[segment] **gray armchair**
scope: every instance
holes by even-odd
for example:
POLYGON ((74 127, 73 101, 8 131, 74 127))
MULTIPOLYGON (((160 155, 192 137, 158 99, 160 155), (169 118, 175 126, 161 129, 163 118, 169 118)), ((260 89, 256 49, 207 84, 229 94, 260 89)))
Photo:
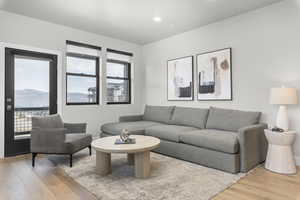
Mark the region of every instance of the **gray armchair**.
POLYGON ((59 115, 57 114, 44 117, 32 117, 31 143, 32 163, 33 168, 35 164, 35 157, 39 154, 55 154, 70 155, 70 167, 72 167, 72 158, 73 154, 85 148, 89 148, 89 153, 91 156, 91 147, 92 137, 90 134, 86 134, 86 124, 84 123, 70 124, 72 123, 64 123, 59 115))

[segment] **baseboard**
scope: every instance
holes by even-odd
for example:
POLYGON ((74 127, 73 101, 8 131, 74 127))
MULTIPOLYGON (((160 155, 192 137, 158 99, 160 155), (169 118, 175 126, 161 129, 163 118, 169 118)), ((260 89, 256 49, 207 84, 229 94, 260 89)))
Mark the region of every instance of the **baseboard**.
POLYGON ((300 166, 300 156, 295 156, 295 161, 297 166, 300 166))

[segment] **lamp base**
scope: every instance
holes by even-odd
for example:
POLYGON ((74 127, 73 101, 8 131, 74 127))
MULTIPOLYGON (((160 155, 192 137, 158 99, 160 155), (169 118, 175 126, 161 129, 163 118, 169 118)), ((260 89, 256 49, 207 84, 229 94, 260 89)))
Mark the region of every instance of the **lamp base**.
POLYGON ((279 128, 283 129, 284 131, 288 131, 289 125, 288 118, 287 107, 285 106, 280 106, 277 114, 276 126, 279 128))

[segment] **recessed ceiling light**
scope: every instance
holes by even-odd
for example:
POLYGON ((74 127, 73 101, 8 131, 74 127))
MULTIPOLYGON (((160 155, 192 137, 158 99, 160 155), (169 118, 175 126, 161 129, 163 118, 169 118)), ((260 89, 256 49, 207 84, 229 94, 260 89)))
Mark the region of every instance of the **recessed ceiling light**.
POLYGON ((163 20, 159 17, 153 17, 153 21, 156 22, 161 22, 163 20))

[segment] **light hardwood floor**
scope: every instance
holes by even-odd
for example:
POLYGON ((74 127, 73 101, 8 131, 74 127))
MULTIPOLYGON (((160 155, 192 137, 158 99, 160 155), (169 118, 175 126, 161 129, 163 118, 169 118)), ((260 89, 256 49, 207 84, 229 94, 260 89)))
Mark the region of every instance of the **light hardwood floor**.
MULTIPOLYGON (((58 168, 45 157, 41 156, 37 157, 36 168, 31 167, 31 155, 24 155, 0 160, 0 200, 48 200, 59 199, 66 200, 75 200, 79 199, 88 200, 95 200, 96 198, 73 180, 65 175, 63 171, 58 168)), ((298 166, 298 173, 295 175, 282 175, 273 173, 259 167, 243 178, 226 190, 215 197, 214 200, 300 200, 300 169, 298 166)))
POLYGON ((63 200, 77 200, 81 199, 86 200, 97 200, 94 196, 70 178, 66 176, 62 170, 56 167, 46 158, 42 156, 38 156, 36 159, 36 164, 35 168, 31 168, 31 155, 26 155, 22 156, 18 156, 13 158, 7 158, 0 161, 0 200, 57 200, 55 199, 63 200))
POLYGON ((215 197, 214 200, 300 200, 300 167, 298 167, 298 172, 294 175, 283 175, 274 173, 267 170, 262 167, 257 168, 245 177, 241 179, 235 184, 226 190, 215 197))

